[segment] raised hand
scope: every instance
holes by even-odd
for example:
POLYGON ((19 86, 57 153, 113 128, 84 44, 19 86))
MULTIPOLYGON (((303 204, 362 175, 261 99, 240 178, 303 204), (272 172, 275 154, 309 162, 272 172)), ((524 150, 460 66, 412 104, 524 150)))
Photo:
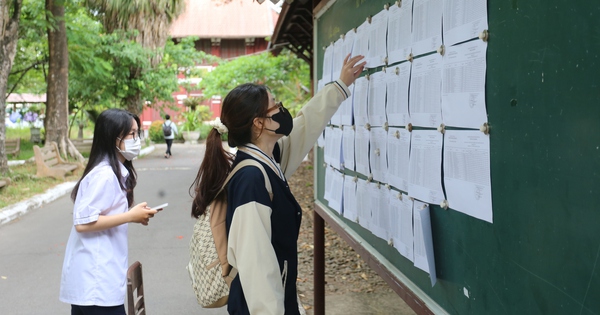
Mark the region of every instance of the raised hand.
POLYGON ((351 58, 349 53, 345 58, 343 62, 343 66, 340 75, 340 79, 348 86, 354 83, 354 82, 360 75, 363 70, 365 65, 366 65, 366 61, 359 63, 358 62, 364 59, 364 56, 360 55, 351 58))

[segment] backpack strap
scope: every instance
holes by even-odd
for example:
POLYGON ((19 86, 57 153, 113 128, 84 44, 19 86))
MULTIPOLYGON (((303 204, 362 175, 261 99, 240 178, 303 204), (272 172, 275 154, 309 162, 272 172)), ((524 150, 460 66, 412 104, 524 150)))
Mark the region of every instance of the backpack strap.
MULTIPOLYGON (((210 220, 210 226, 214 236, 217 253, 222 269, 223 276, 227 282, 229 286, 237 274, 237 269, 230 266, 227 260, 227 239, 225 230, 226 212, 227 212, 226 203, 219 203, 219 208, 215 207, 211 209, 210 220), (225 239, 217 239, 217 235, 224 235, 225 239)), ((236 165, 226 178, 221 188, 215 196, 219 196, 235 173, 244 167, 250 166, 254 166, 261 170, 263 174, 265 182, 265 186, 269 194, 270 199, 273 200, 273 196, 271 184, 268 176, 264 168, 261 163, 253 159, 245 159, 236 165)))
POLYGON ((260 169, 263 174, 265 182, 265 186, 271 200, 273 199, 273 195, 272 188, 269 178, 264 168, 261 163, 251 158, 243 160, 237 164, 234 168, 228 175, 220 190, 216 195, 219 195, 223 191, 230 180, 235 174, 238 171, 242 168, 248 166, 254 166, 260 169))

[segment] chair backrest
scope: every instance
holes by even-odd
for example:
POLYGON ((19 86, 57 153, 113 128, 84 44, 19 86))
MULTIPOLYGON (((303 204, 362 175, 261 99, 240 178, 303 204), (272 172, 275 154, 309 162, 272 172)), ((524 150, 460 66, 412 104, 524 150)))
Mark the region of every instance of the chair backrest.
POLYGON ((142 266, 140 262, 136 261, 128 267, 127 276, 127 293, 128 311, 128 315, 146 315, 143 283, 142 270, 142 266))
POLYGON ((47 143, 45 147, 40 147, 36 145, 33 146, 35 155, 36 163, 40 163, 44 164, 49 167, 59 164, 63 164, 65 163, 60 156, 57 144, 53 142, 47 143))

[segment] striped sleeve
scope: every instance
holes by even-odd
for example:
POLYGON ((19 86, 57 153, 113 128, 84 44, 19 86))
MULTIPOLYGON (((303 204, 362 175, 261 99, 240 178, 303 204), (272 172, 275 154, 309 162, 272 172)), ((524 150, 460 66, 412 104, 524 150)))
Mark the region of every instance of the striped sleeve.
POLYGON ((350 91, 346 85, 339 79, 327 85, 320 91, 303 107, 294 120, 293 130, 289 136, 281 138, 278 142, 281 156, 281 168, 287 179, 293 174, 306 155, 314 145, 317 139, 325 127, 327 123, 338 109, 342 102, 350 96, 350 91))

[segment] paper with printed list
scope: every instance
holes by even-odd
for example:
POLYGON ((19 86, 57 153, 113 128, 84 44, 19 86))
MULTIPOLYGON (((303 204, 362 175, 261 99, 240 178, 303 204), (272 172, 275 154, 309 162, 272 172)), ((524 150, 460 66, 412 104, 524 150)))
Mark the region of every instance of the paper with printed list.
POLYGON ((332 69, 333 55, 333 45, 330 45, 326 47, 323 59, 322 77, 321 78, 325 84, 326 84, 332 81, 332 75, 333 67, 332 69))
POLYGON ((373 182, 368 182, 358 177, 356 193, 357 197, 357 213, 358 221, 359 225, 368 230, 370 230, 371 220, 371 201, 369 193, 371 185, 374 185, 373 182))
POLYGON ((416 58, 413 62, 411 75, 409 107, 410 113, 410 119, 413 126, 436 128, 442 123, 441 108, 441 92, 442 70, 442 56, 438 54, 433 54, 420 58, 416 58))
POLYGON ((388 18, 388 10, 383 9, 382 11, 371 17, 369 41, 369 53, 367 57, 367 68, 373 68, 385 65, 387 54, 386 41, 388 18))
POLYGON ((413 201, 406 195, 394 190, 389 190, 390 229, 389 234, 393 244, 400 254, 414 263, 413 246, 414 242, 413 227, 413 201))
POLYGON ((357 180, 354 178, 346 177, 344 181, 343 200, 343 216, 350 221, 355 222, 358 220, 357 205, 358 201, 357 200, 357 180))
POLYGON ((371 173, 374 180, 381 182, 387 182, 388 165, 387 160, 387 132, 384 128, 380 127, 372 127, 370 131, 369 130, 370 135, 369 158, 371 173))
POLYGON ((324 162, 332 166, 336 169, 341 169, 341 154, 342 136, 342 132, 340 128, 331 127, 327 127, 326 130, 325 137, 324 158, 324 162))
POLYGON ((385 110, 389 126, 405 126, 409 123, 410 119, 408 107, 409 97, 409 86, 411 66, 411 62, 405 62, 393 67, 388 68, 384 77, 386 86, 386 92, 387 98, 385 110))
POLYGON ((367 111, 369 124, 372 126, 383 126, 387 120, 386 115, 386 93, 385 72, 380 71, 372 74, 368 79, 369 83, 368 98, 368 107, 367 111))
POLYGON ((430 52, 435 51, 442 45, 442 20, 443 4, 442 0, 414 0, 413 9, 412 49, 413 56, 415 56, 430 52))
POLYGON ((442 83, 442 111, 443 121, 446 126, 473 128, 479 128, 483 123, 487 122, 487 116, 485 96, 486 54, 487 44, 480 40, 475 40, 447 48, 443 60, 442 83))
POLYGON ((374 235, 387 241, 389 240, 389 226, 390 222, 389 217, 389 194, 388 196, 389 189, 382 185, 374 182, 370 187, 369 196, 370 196, 371 218, 370 230, 374 235))
POLYGON ((460 42, 477 37, 482 31, 488 28, 487 13, 487 0, 444 0, 443 13, 444 44, 448 47, 460 42))
POLYGON ((344 126, 342 132, 342 156, 343 168, 348 170, 355 171, 355 132, 352 126, 344 126))
POLYGON ((430 209, 428 204, 415 200, 414 203, 414 210, 413 214, 414 220, 414 265, 418 268, 428 273, 430 277, 432 287, 434 286, 437 280, 435 265, 430 215, 430 209))
POLYGON ((340 114, 340 124, 343 125, 350 126, 352 125, 353 115, 353 108, 354 88, 354 84, 353 84, 348 87, 348 88, 351 94, 347 99, 343 101, 339 108, 337 112, 341 113, 340 114))
POLYGON ((458 130, 446 130, 444 137, 444 180, 448 203, 450 208, 482 220, 492 223, 493 219, 492 208, 490 154, 490 137, 480 131, 458 130))
POLYGON ((413 130, 411 134, 411 143, 409 167, 409 173, 408 194, 412 197, 430 203, 439 205, 445 199, 441 184, 442 182, 441 176, 442 172, 442 149, 443 137, 441 133, 436 130, 413 130))
POLYGON ((356 79, 354 85, 353 109, 354 119, 355 125, 360 126, 365 126, 368 122, 368 116, 367 109, 368 105, 367 101, 368 97, 368 91, 369 83, 365 75, 356 79))
POLYGON ((369 131, 363 126, 356 126, 355 133, 355 168, 357 172, 366 176, 370 175, 369 154, 369 143, 370 135, 369 131))
POLYGON ((411 133, 407 130, 403 128, 398 128, 390 127, 387 134, 387 155, 388 165, 387 180, 389 184, 398 189, 407 192, 408 190, 410 151, 410 145, 411 133))
MULTIPOLYGON (((356 33, 354 37, 354 41, 352 49, 352 56, 356 56, 361 55, 367 57, 369 54, 369 38, 370 34, 371 24, 366 21, 356 28, 356 33)), ((367 58, 365 58, 366 63, 365 67, 370 67, 369 62, 367 58)))
POLYGON ((326 187, 326 199, 328 202, 328 206, 340 214, 342 213, 342 199, 344 184, 344 177, 343 173, 329 167, 325 173, 326 178, 325 181, 326 185, 330 185, 330 187, 326 187))
POLYGON ((406 1, 401 6, 395 5, 390 6, 388 17, 388 39, 387 43, 388 55, 388 64, 393 64, 403 60, 407 60, 411 52, 412 37, 411 33, 412 23, 412 11, 413 1, 406 1))

